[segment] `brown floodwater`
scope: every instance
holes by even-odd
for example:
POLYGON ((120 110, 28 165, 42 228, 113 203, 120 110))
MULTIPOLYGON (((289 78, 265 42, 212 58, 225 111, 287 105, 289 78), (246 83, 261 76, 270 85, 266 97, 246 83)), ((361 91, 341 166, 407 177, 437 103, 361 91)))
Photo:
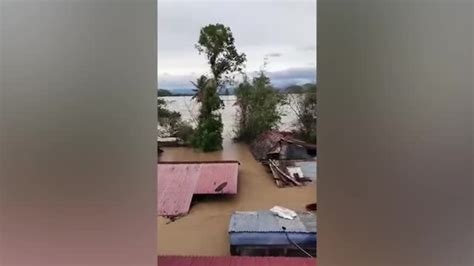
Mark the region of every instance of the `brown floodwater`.
POLYGON ((295 210, 304 211, 307 204, 316 203, 316 187, 315 182, 303 187, 296 187, 278 188, 272 178, 271 174, 267 172, 265 167, 254 159, 247 145, 234 143, 227 140, 224 144, 224 149, 218 152, 206 153, 195 152, 190 148, 161 148, 165 151, 160 155, 160 161, 236 160, 240 161, 238 181, 238 194, 233 196, 219 195, 207 198, 201 198, 192 205, 187 215, 171 223, 167 223, 168 219, 158 216, 158 255, 186 255, 219 256, 230 255, 229 248, 228 227, 231 214, 235 211, 246 211, 267 210, 277 205, 295 210))

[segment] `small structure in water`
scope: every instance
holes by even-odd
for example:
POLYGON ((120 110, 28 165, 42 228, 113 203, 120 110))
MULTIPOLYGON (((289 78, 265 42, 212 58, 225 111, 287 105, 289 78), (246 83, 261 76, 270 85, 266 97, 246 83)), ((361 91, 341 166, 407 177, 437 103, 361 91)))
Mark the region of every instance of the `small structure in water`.
POLYGON ((179 138, 175 137, 158 137, 157 141, 158 147, 181 147, 186 146, 184 142, 184 141, 179 138))
POLYGON ((297 160, 310 160, 315 158, 317 152, 316 145, 299 140, 292 137, 292 133, 272 131, 268 131, 257 137, 250 147, 252 153, 255 158, 260 161, 266 161, 270 159, 297 160))
POLYGON ((231 217, 229 227, 230 251, 232 255, 255 256, 283 255, 284 256, 309 256, 316 257, 317 237, 317 226, 316 215, 310 212, 296 212, 297 216, 290 220, 282 218, 274 214, 270 211, 235 212, 231 217))
POLYGON ((291 186, 302 186, 309 182, 315 182, 317 174, 317 165, 316 158, 317 152, 316 145, 293 138, 291 133, 273 131, 269 131, 259 136, 251 145, 251 151, 255 158, 268 166, 278 187, 291 186))

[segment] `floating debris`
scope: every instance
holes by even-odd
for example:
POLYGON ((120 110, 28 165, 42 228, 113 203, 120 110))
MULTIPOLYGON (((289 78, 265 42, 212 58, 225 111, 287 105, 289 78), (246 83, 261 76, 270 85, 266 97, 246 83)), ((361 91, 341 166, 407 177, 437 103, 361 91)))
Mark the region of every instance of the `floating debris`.
POLYGON ((165 223, 168 224, 169 224, 176 221, 177 220, 185 216, 183 215, 176 215, 172 216, 166 216, 164 217, 170 219, 165 223))
POLYGON ((183 140, 180 139, 175 137, 158 137, 157 141, 158 147, 181 147, 186 146, 183 140))
POLYGON ((317 211, 317 203, 314 203, 306 205, 306 209, 309 211, 317 211))
POLYGON ((282 218, 290 220, 294 219, 297 215, 295 211, 282 207, 278 206, 274 206, 274 207, 270 209, 271 212, 277 215, 282 218))
POLYGON ((293 186, 302 186, 308 183, 316 181, 316 177, 317 163, 315 160, 308 161, 290 160, 268 160, 268 166, 270 169, 276 184, 278 187, 293 186))

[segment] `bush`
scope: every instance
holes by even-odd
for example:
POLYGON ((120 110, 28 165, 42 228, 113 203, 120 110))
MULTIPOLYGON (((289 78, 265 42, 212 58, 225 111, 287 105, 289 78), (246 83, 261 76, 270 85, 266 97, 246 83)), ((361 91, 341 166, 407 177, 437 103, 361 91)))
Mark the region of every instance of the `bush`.
POLYGON ((186 122, 182 121, 180 113, 173 111, 168 110, 166 102, 162 99, 157 99, 158 111, 158 124, 162 127, 163 131, 162 134, 168 136, 172 136, 177 137, 183 140, 186 144, 190 144, 194 133, 194 130, 190 124, 186 122))
POLYGON ((296 133, 299 138, 308 142, 316 143, 317 139, 316 129, 317 125, 317 88, 315 84, 307 84, 302 94, 294 95, 290 96, 290 107, 293 109, 297 116, 297 129, 296 133))
POLYGON ((240 84, 236 90, 237 104, 240 110, 238 116, 239 127, 236 133, 236 140, 248 142, 253 140, 263 132, 274 129, 278 126, 282 115, 278 109, 278 108, 284 101, 284 97, 273 88, 270 83, 270 79, 262 71, 259 76, 253 79, 251 84, 246 78, 243 83, 240 84))
POLYGON ((185 122, 182 121, 176 125, 175 132, 175 136, 181 139, 186 143, 184 144, 191 144, 194 134, 194 130, 192 126, 189 124, 185 122))
POLYGON ((222 149, 222 135, 223 125, 222 120, 220 115, 212 114, 211 115, 201 118, 200 122, 197 128, 192 141, 193 147, 200 149, 205 152, 217 151, 222 149))

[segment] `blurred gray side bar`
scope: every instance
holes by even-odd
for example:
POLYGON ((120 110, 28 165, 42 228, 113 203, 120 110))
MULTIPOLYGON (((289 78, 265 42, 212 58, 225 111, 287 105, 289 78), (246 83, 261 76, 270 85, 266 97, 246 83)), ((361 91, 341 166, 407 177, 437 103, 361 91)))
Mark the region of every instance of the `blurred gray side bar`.
POLYGON ((425 265, 474 266, 473 190, 472 151, 473 118, 472 114, 473 66, 473 1, 373 1, 369 0, 355 1, 318 0, 318 99, 320 109, 318 127, 318 265, 325 266, 376 266, 425 265))

